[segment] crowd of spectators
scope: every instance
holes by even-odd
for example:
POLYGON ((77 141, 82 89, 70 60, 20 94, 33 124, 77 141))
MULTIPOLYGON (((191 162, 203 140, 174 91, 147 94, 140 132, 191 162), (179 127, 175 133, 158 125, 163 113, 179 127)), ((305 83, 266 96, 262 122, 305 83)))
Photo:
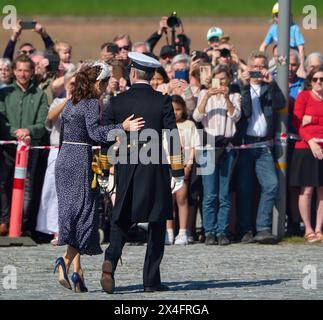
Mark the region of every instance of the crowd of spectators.
MULTIPOLYGON (((279 8, 275 5, 272 12, 274 22, 259 49, 250 53, 248 57, 241 57, 238 50, 219 26, 211 26, 205 37, 206 47, 191 52, 191 40, 187 34, 177 33, 174 45, 166 44, 156 53, 156 44, 162 41, 164 31, 168 30, 167 17, 161 17, 158 30, 145 40, 133 43, 129 35, 120 34, 98 46, 98 59, 108 63, 112 74, 106 91, 100 100, 102 110, 109 107, 110 98, 126 90, 131 86, 128 75, 129 51, 141 52, 159 59, 162 67, 157 69, 151 83, 154 89, 171 96, 175 115, 185 156, 185 186, 173 195, 174 203, 174 219, 167 222, 166 244, 185 245, 199 240, 207 245, 227 245, 235 241, 271 244, 277 243, 277 238, 272 234, 273 207, 278 198, 279 185, 273 151, 273 144, 278 111, 288 105, 288 133, 299 134, 299 140, 288 142, 288 185, 286 218, 288 235, 304 236, 309 243, 322 241, 323 206, 323 56, 320 52, 306 53, 304 39, 299 28, 294 22, 291 26, 294 35, 290 45, 289 81, 290 95, 287 103, 276 81, 278 57, 277 42, 277 25, 279 8), (197 229, 196 222, 199 213, 203 228, 197 229), (234 148, 245 144, 257 147, 244 149, 234 148), (206 164, 212 163, 213 170, 198 159, 207 159, 206 164), (273 43, 272 55, 265 50, 273 43), (197 128, 203 132, 202 136, 197 133, 197 128)), ((41 24, 37 23, 34 29, 41 37, 45 48, 36 48, 30 43, 22 43, 16 51, 16 45, 23 30, 18 21, 0 61, 0 141, 22 140, 33 146, 58 146, 60 131, 60 115, 73 90, 75 75, 82 62, 73 62, 72 45, 63 41, 54 42, 41 24)), ((49 234, 54 245, 58 236, 57 209, 54 170, 58 150, 54 148, 49 151, 34 149, 30 151, 25 190, 23 230, 24 235, 49 234)), ((16 145, 0 145, 0 236, 8 235, 16 145)))

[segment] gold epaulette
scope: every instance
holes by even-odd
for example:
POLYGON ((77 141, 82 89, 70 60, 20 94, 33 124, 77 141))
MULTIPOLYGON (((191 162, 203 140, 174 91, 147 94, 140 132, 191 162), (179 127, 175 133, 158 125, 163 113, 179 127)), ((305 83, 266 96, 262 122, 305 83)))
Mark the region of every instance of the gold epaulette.
POLYGON ((94 189, 96 188, 97 184, 97 175, 103 176, 104 175, 103 170, 107 170, 111 168, 111 166, 108 160, 108 157, 105 155, 100 154, 98 157, 98 155, 94 155, 93 157, 92 164, 92 171, 94 172, 94 176, 91 184, 91 188, 94 189))
POLYGON ((100 168, 103 170, 107 170, 111 168, 112 165, 109 162, 108 156, 106 155, 100 154, 99 157, 100 168))
POLYGON ((178 155, 170 156, 169 155, 168 159, 172 170, 179 170, 184 169, 184 158, 183 154, 178 155))

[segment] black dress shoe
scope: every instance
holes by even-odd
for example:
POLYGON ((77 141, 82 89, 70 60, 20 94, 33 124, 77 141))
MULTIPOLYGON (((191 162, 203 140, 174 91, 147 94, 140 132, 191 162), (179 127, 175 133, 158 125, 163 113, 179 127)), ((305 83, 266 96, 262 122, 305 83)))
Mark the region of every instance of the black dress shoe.
POLYGON ((165 291, 169 291, 170 289, 167 285, 161 284, 158 285, 150 287, 148 286, 149 287, 144 287, 144 292, 150 292, 165 291))
POLYGON ((114 292, 115 284, 113 271, 113 267, 111 261, 107 260, 103 262, 102 269, 102 274, 100 283, 101 283, 102 288, 106 293, 111 294, 114 292))

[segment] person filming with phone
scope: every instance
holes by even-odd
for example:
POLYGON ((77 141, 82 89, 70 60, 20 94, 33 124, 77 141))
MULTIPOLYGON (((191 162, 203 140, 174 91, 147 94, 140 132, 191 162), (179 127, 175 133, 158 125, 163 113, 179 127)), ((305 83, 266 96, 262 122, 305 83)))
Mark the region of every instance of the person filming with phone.
POLYGON ((230 84, 232 79, 231 73, 227 66, 221 66, 216 67, 212 74, 211 86, 207 89, 202 90, 199 95, 197 106, 193 114, 193 119, 197 122, 201 122, 203 126, 203 147, 203 158, 206 160, 200 160, 203 189, 203 224, 206 238, 205 245, 213 245, 217 242, 221 245, 226 245, 230 244, 229 234, 229 223, 231 208, 230 181, 236 156, 235 150, 230 150, 226 149, 236 132, 236 124, 239 120, 241 115, 239 88, 230 84))
POLYGON ((268 59, 264 52, 258 51, 254 51, 249 55, 247 70, 241 74, 242 118, 238 125, 238 136, 239 144, 251 144, 251 148, 240 150, 237 166, 237 219, 238 231, 241 237, 241 242, 245 243, 258 242, 264 244, 272 244, 277 243, 277 239, 272 233, 272 215, 274 203, 276 199, 278 191, 278 182, 272 150, 272 144, 274 136, 274 112, 275 110, 284 108, 285 104, 284 96, 268 69, 268 59), (261 188, 255 230, 257 234, 253 237, 252 215, 253 209, 253 179, 249 178, 255 173, 261 188))
MULTIPOLYGON (((8 58, 9 60, 13 61, 14 57, 14 53, 16 44, 23 30, 32 31, 38 33, 41 37, 44 43, 46 49, 50 49, 54 46, 54 42, 48 34, 43 26, 39 22, 35 21, 26 21, 18 20, 17 24, 15 28, 13 28, 13 32, 11 37, 9 40, 3 55, 4 58, 8 58)), ((19 46, 18 55, 24 54, 29 56, 36 52, 36 48, 30 42, 25 42, 19 46)))

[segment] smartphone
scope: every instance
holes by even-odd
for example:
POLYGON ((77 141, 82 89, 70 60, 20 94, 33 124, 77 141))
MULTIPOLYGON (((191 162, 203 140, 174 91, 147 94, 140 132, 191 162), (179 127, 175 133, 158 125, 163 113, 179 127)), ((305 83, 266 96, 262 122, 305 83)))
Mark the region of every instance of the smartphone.
POLYGON ((107 47, 107 52, 114 53, 112 54, 117 54, 119 52, 118 47, 117 45, 111 43, 111 45, 110 43, 107 47))
POLYGON ((216 78, 213 78, 212 81, 212 88, 218 89, 219 87, 220 89, 220 80, 216 78))
POLYGON ((207 78, 208 80, 211 76, 211 66, 209 65, 201 65, 200 68, 200 81, 201 85, 207 85, 207 78))
POLYGON ((36 25, 37 22, 35 21, 20 21, 20 26, 21 24, 22 29, 34 29, 36 25))
POLYGON ((259 71, 250 71, 249 74, 250 74, 250 78, 263 78, 263 74, 259 71))
POLYGON ((189 80, 189 70, 179 70, 175 71, 175 79, 180 80, 184 80, 188 82, 189 80))
POLYGON ((191 55, 192 59, 192 61, 194 61, 200 59, 205 58, 205 54, 206 56, 205 52, 199 51, 195 50, 197 51, 193 51, 191 55))

